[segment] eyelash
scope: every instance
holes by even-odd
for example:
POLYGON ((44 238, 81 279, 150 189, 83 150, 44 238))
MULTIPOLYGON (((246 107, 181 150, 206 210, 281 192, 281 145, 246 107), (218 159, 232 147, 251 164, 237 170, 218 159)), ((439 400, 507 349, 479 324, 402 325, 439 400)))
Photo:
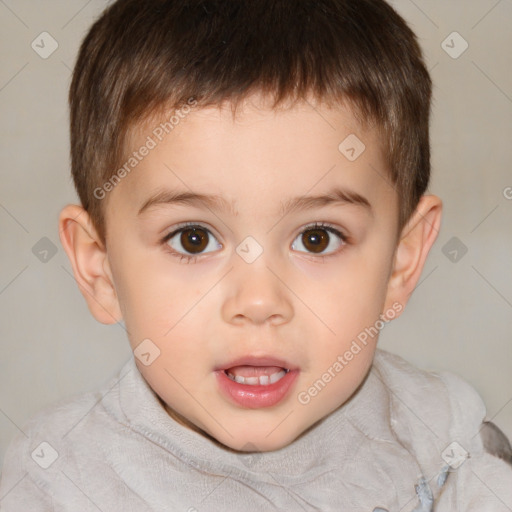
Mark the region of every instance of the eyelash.
MULTIPOLYGON (((211 231, 205 226, 194 223, 185 223, 165 236, 160 242, 173 257, 179 258, 179 262, 190 263, 194 263, 201 255, 189 255, 177 252, 170 248, 167 242, 180 232, 190 228, 199 228, 204 230, 211 234, 211 231)), ((316 222, 305 227, 300 231, 299 235, 304 233, 304 232, 316 229, 322 229, 339 237, 342 242, 342 247, 343 247, 350 243, 348 236, 329 224, 321 222, 316 222)), ((322 262, 327 258, 338 255, 343 249, 342 248, 325 255, 316 255, 313 253, 307 253, 300 251, 301 253, 312 256, 316 259, 320 259, 322 262)))

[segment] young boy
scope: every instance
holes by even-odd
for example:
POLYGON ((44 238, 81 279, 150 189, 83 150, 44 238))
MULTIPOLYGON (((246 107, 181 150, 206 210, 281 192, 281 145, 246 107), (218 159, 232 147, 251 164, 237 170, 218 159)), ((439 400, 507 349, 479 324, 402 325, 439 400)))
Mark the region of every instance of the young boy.
POLYGON ((483 401, 469 385, 450 373, 427 373, 376 347, 380 329, 403 312, 440 227, 442 201, 426 192, 429 179, 429 121, 431 82, 415 37, 400 16, 382 0, 257 1, 211 0, 118 0, 103 13, 82 43, 70 90, 72 174, 82 205, 67 205, 59 217, 61 240, 93 317, 105 324, 123 321, 135 357, 101 390, 66 399, 33 417, 7 451, 0 489, 1 511, 347 511, 512 511, 512 455, 507 438, 485 416, 483 401))

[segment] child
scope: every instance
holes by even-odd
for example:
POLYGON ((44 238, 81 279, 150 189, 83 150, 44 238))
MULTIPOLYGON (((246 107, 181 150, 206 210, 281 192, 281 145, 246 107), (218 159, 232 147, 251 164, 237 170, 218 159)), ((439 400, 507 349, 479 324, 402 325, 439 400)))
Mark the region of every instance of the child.
POLYGON ((441 199, 426 194, 429 178, 429 120, 431 85, 415 36, 396 12, 382 0, 255 1, 215 0, 118 0, 102 14, 82 43, 70 90, 72 174, 82 205, 66 205, 59 218, 61 240, 91 313, 102 324, 124 322, 134 356, 102 390, 69 398, 41 412, 24 426, 26 436, 15 437, 6 455, 0 490, 2 511, 347 511, 512 511, 512 452, 507 439, 485 416, 483 401, 469 385, 450 373, 427 373, 376 347, 380 329, 403 312, 440 227, 441 199))

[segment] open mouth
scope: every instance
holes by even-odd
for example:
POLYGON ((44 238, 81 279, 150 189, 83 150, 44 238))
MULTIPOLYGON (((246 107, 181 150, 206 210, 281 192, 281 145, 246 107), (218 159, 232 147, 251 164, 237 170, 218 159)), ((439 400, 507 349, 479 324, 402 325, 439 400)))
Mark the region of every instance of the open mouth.
POLYGON ((266 386, 273 384, 281 380, 290 370, 286 368, 275 366, 245 366, 237 366, 224 370, 225 374, 232 380, 240 384, 255 386, 259 385, 266 386))
POLYGON ((229 400, 240 407, 253 409, 277 405, 289 395, 300 373, 300 369, 289 362, 271 357, 244 357, 216 368, 215 372, 220 392, 229 400))

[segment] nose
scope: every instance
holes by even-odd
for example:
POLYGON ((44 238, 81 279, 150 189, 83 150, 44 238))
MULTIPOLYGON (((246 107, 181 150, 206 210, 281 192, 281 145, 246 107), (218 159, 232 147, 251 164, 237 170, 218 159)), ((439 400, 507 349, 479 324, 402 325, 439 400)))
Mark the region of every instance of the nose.
POLYGON ((289 322, 293 317, 294 312, 291 297, 292 293, 287 286, 286 279, 273 268, 269 268, 265 259, 261 257, 254 262, 249 264, 242 260, 237 261, 224 284, 225 288, 224 301, 222 307, 222 317, 227 323, 242 325, 248 323, 278 325, 289 322))

